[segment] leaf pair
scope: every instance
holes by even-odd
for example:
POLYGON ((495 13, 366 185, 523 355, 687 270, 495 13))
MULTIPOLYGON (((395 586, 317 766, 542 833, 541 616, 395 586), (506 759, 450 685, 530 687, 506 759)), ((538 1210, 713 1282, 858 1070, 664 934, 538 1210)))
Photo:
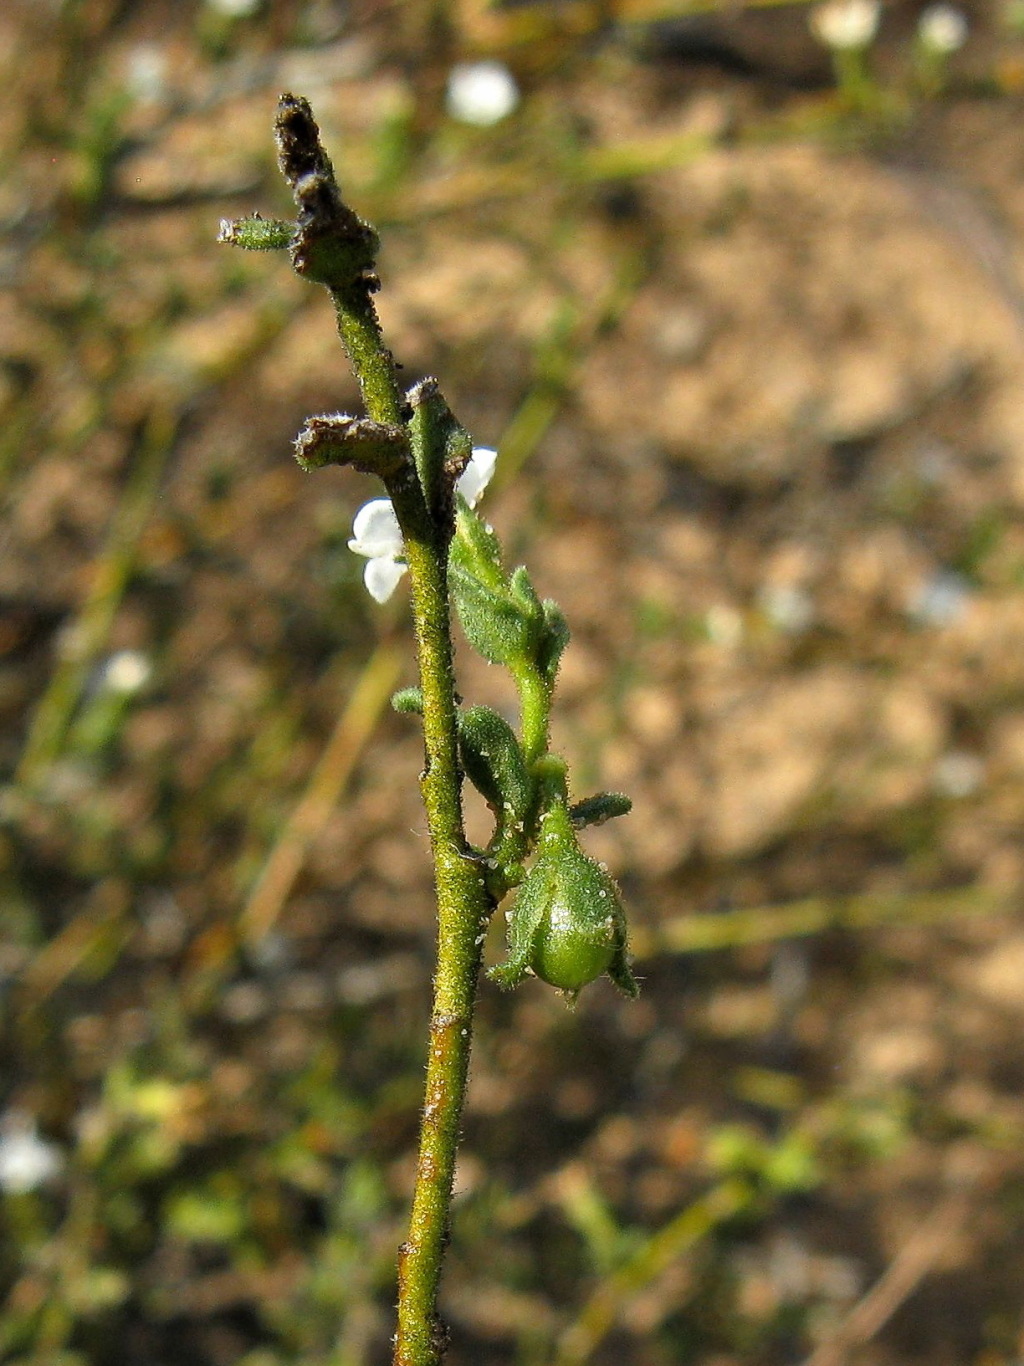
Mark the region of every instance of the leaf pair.
POLYGON ((492 663, 504 665, 516 673, 535 669, 549 689, 553 686, 561 656, 569 640, 569 630, 559 607, 551 600, 539 600, 525 567, 519 566, 507 576, 501 564, 501 547, 492 530, 461 500, 459 499, 449 560, 450 581, 458 617, 471 646, 492 663))

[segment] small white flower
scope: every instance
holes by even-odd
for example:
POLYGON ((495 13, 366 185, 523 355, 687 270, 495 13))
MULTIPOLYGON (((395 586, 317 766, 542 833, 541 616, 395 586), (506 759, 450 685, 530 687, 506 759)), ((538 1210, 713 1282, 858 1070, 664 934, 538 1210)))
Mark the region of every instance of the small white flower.
POLYGON ((509 115, 519 103, 519 90, 513 75, 502 63, 495 61, 483 61, 455 65, 449 74, 446 96, 446 107, 450 116, 458 121, 482 127, 494 125, 509 115))
POLYGON ((880 0, 827 0, 827 3, 818 6, 810 14, 811 29, 821 43, 833 50, 853 50, 865 48, 871 43, 877 32, 880 15, 880 0))
POLYGON ((21 1111, 10 1111, 5 1115, 0 1128, 0 1190, 16 1194, 26 1193, 37 1188, 57 1175, 63 1165, 60 1149, 39 1137, 34 1118, 21 1111))
MULTIPOLYGON (((361 507, 354 518, 352 538, 347 542, 350 550, 368 559, 364 572, 364 585, 376 602, 383 603, 390 598, 406 569, 403 559, 404 545, 398 520, 390 499, 380 498, 370 501, 361 507)), ((475 448, 465 470, 457 482, 456 489, 471 507, 476 507, 493 474, 498 452, 489 448, 475 448)))
POLYGON ((925 10, 920 17, 917 30, 918 39, 922 47, 939 56, 946 56, 960 49, 966 41, 968 34, 968 23, 964 14, 950 4, 938 3, 925 10))
POLYGON ((493 476, 498 452, 491 448, 474 448, 469 461, 465 469, 456 484, 456 490, 465 500, 472 509, 476 507, 493 476))

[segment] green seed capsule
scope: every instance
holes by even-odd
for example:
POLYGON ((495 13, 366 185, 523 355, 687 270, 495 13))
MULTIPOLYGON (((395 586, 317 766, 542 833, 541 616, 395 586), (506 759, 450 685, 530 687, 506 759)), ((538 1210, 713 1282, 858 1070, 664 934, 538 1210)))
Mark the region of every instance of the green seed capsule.
POLYGON ((521 887, 509 918, 507 962, 491 970, 490 976, 504 988, 515 987, 529 971, 575 998, 582 987, 606 972, 625 994, 636 997, 639 989, 628 965, 626 919, 615 884, 606 872, 580 849, 565 804, 559 800, 543 815, 538 856, 521 887))

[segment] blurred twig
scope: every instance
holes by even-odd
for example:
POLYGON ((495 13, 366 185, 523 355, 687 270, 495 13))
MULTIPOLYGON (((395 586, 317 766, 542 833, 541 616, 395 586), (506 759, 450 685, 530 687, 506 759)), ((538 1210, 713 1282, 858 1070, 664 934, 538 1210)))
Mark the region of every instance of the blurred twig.
POLYGON ((399 652, 390 645, 379 645, 367 663, 310 778, 305 791, 280 834, 238 919, 239 939, 251 945, 260 941, 274 926, 302 868, 307 853, 328 820, 398 680, 401 666, 399 652))
POLYGON ((27 965, 18 982, 19 1008, 37 1007, 50 997, 98 951, 104 951, 113 958, 130 929, 126 918, 132 902, 127 884, 109 877, 98 884, 89 897, 83 910, 67 923, 60 932, 46 943, 27 965))
POLYGON ((592 309, 583 311, 576 300, 566 300, 553 319, 547 334, 538 344, 533 363, 535 376, 533 384, 510 419, 499 441, 500 458, 494 483, 494 488, 501 488, 514 479, 543 439, 570 392, 575 369, 581 357, 600 335, 615 325, 625 312, 647 274, 641 253, 630 251, 622 257, 609 284, 592 309))
POLYGON ((611 1329, 623 1307, 644 1287, 667 1270, 674 1261, 692 1250, 718 1227, 748 1206, 752 1198, 752 1187, 744 1181, 732 1179, 722 1182, 688 1206, 656 1233, 617 1271, 601 1282, 578 1316, 562 1335, 553 1358, 553 1366, 578 1366, 587 1361, 611 1329))
MULTIPOLYGON (((534 44, 554 39, 577 40, 604 29, 609 25, 649 24, 722 11, 722 0, 573 0, 554 6, 548 0, 530 0, 525 4, 499 6, 492 0, 455 0, 454 15, 459 32, 476 46, 485 49, 534 44)), ((744 0, 730 10, 775 8, 792 4, 794 0, 744 0)))
POLYGON ((888 925, 926 924, 947 919, 1007 915, 1019 901, 1019 893, 1012 889, 970 887, 928 892, 870 893, 832 898, 811 897, 788 904, 682 916, 654 926, 638 927, 630 934, 633 951, 640 960, 663 954, 707 952, 816 934, 832 929, 864 929, 888 925))
POLYGON ((940 1201, 923 1224, 907 1241, 882 1275, 853 1308, 834 1333, 805 1360, 804 1366, 842 1366, 852 1350, 870 1341, 917 1288, 933 1268, 943 1253, 958 1236, 975 1202, 977 1176, 961 1185, 940 1201))
POLYGON ((897 181, 908 190, 919 207, 966 251, 983 272, 1011 314, 1018 330, 1024 333, 1024 290, 1014 256, 1012 232, 989 211, 977 193, 947 170, 939 172, 898 162, 888 167, 897 181))
POLYGON ((108 534, 106 545, 95 563, 91 586, 75 621, 63 632, 61 657, 35 711, 14 780, 31 788, 59 755, 69 725, 84 690, 91 669, 104 646, 133 570, 138 543, 149 517, 178 428, 179 416, 170 406, 158 405, 152 410, 145 425, 131 473, 108 534))

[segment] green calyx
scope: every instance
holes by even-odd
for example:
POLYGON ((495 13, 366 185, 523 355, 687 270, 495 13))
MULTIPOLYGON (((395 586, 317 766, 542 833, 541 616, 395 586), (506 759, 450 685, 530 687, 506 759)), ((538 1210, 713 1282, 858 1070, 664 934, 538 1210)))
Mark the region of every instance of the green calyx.
POLYGON ((557 800, 541 818, 538 856, 520 888, 509 918, 507 961, 490 971, 491 978, 504 988, 514 988, 530 972, 575 999, 582 987, 606 973, 623 993, 634 998, 640 990, 628 964, 626 919, 617 889, 607 872, 579 847, 566 804, 557 800))
POLYGON ((422 689, 416 685, 397 690, 391 697, 391 704, 394 711, 400 714, 409 714, 423 716, 423 700, 422 689))

